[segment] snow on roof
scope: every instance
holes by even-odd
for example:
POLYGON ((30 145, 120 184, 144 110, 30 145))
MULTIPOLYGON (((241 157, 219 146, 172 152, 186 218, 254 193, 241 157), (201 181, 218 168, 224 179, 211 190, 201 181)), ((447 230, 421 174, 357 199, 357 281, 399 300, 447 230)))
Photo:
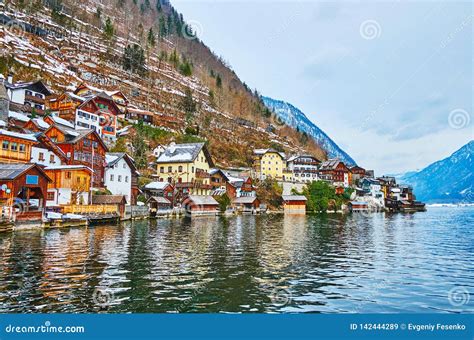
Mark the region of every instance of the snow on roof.
POLYGON ((2 120, 0 120, 0 125, 1 127, 5 127, 7 124, 2 120))
POLYGON ((164 151, 157 159, 157 163, 162 163, 185 162, 192 162, 197 156, 203 147, 205 143, 186 143, 184 144, 170 144, 164 151))
POLYGON ((9 115, 8 113, 9 118, 11 118, 22 121, 27 122, 31 119, 26 115, 18 112, 13 111, 9 111, 9 115))
POLYGON ((254 201, 258 198, 255 196, 241 196, 243 197, 239 197, 235 199, 234 199, 233 203, 236 204, 249 204, 254 203, 254 201))
POLYGON ((308 199, 305 196, 301 195, 282 195, 283 200, 286 201, 305 201, 308 199))
POLYGON ((39 117, 41 118, 34 118, 33 121, 34 122, 41 128, 46 129, 48 129, 50 125, 46 122, 45 122, 43 118, 39 117))
POLYGON ((162 190, 167 187, 165 186, 171 185, 167 182, 163 182, 155 181, 156 182, 151 182, 145 185, 144 189, 155 190, 162 190))
POLYGON ((106 163, 109 164, 113 162, 119 158, 119 155, 116 154, 106 153, 105 158, 106 163))
POLYGON ((37 140, 34 134, 27 134, 19 133, 11 131, 3 130, 5 129, 0 129, 0 135, 4 135, 18 138, 26 140, 34 141, 36 142, 37 140))
POLYGON ((55 123, 59 124, 60 125, 66 126, 71 128, 74 129, 74 124, 69 121, 54 115, 51 116, 51 117, 55 123))
POLYGON ((218 205, 219 203, 211 196, 203 196, 193 195, 189 195, 188 198, 190 200, 196 204, 197 205, 218 205))
POLYGON ((85 169, 91 171, 92 171, 90 168, 84 165, 57 165, 53 166, 49 166, 44 169, 47 170, 76 170, 85 169))

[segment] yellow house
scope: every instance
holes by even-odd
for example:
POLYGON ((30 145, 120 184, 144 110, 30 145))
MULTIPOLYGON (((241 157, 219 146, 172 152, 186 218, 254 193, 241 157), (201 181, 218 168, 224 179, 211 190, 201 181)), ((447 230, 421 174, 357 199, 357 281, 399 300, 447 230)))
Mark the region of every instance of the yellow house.
POLYGON ((189 194, 194 195, 210 195, 211 192, 210 177, 209 171, 214 165, 210 155, 204 143, 192 143, 178 144, 172 143, 157 157, 157 175, 158 181, 168 182, 174 186, 177 190, 178 200, 189 194))
POLYGON ((277 151, 273 149, 254 149, 254 161, 253 165, 255 173, 255 177, 262 179, 269 177, 280 180, 287 180, 288 173, 286 169, 286 162, 284 153, 277 151))

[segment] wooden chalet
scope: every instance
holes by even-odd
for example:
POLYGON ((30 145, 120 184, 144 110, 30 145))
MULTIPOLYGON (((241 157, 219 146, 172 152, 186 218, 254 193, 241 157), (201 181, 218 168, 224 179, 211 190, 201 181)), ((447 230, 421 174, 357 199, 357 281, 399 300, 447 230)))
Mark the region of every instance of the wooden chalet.
POLYGON ((32 146, 38 142, 34 134, 26 134, 0 129, 0 162, 5 163, 29 163, 31 158, 31 154, 32 146))
POLYGON ((195 215, 210 215, 217 214, 219 206, 219 203, 211 196, 207 196, 189 195, 183 200, 182 204, 187 214, 192 216, 195 215))
POLYGON ((104 93, 111 98, 119 109, 121 115, 125 114, 126 109, 129 103, 128 99, 122 91, 117 89, 112 90, 108 90, 102 89, 89 85, 85 83, 82 83, 72 92, 80 97, 91 97, 99 94, 104 93))
POLYGON ((60 127, 57 125, 53 125, 43 133, 50 138, 66 155, 68 159, 68 164, 80 164, 85 165, 93 170, 93 187, 104 187, 104 176, 106 163, 105 158, 105 153, 109 150, 100 137, 95 131, 90 129, 78 130, 72 130, 60 127))
POLYGON ((352 182, 352 174, 349 168, 341 161, 337 159, 331 159, 322 163, 318 171, 319 177, 337 184, 338 182, 346 187, 350 186, 352 182))
POLYGON ((95 205, 113 205, 117 206, 117 210, 121 219, 125 216, 125 207, 127 203, 126 199, 124 195, 92 195, 92 204, 95 205))
POLYGON ((76 112, 76 108, 86 100, 85 98, 75 94, 71 92, 66 92, 55 96, 51 96, 46 99, 46 107, 52 112, 56 114, 60 117, 67 120, 74 121, 76 112))
POLYGON ((46 201, 47 189, 48 184, 51 180, 42 169, 41 167, 33 163, 0 163, 0 203, 2 214, 12 220, 17 221, 37 221, 42 219, 44 205, 46 201))
POLYGON ((153 112, 132 107, 127 107, 126 111, 125 112, 125 118, 136 121, 142 121, 146 123, 153 124, 154 122, 154 114, 153 112))
POLYGON ((306 203, 307 199, 305 196, 301 195, 283 195, 282 198, 283 199, 283 203, 284 213, 290 213, 305 214, 306 212, 306 203))
POLYGON ((260 200, 255 196, 243 196, 235 198, 232 202, 232 206, 238 211, 243 212, 252 212, 257 210, 260 206, 260 200))

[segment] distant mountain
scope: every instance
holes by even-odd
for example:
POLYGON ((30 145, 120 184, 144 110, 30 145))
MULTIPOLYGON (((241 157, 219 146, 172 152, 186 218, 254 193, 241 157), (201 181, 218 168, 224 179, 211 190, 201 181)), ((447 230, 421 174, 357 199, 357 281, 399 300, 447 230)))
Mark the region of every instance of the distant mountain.
POLYGON ((262 97, 263 100, 266 106, 274 112, 281 121, 290 126, 305 132, 312 137, 318 143, 321 148, 327 152, 329 158, 338 158, 348 165, 354 165, 357 163, 345 152, 324 132, 306 117, 304 113, 289 103, 267 97, 262 97))
POLYGON ((415 173, 411 172, 406 174, 399 179, 401 183, 409 184, 413 186, 417 199, 430 203, 474 203, 474 159, 473 155, 474 151, 474 141, 471 141, 465 145, 450 156, 442 160, 438 161, 415 173))

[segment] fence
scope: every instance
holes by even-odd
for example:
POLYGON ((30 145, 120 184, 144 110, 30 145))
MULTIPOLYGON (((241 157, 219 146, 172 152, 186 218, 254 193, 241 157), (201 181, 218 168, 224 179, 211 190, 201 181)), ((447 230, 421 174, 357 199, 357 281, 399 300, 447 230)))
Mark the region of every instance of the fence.
POLYGON ((119 213, 117 205, 64 205, 61 206, 63 213, 81 214, 86 215, 90 215, 95 214, 93 215, 110 214, 117 214, 119 213))

